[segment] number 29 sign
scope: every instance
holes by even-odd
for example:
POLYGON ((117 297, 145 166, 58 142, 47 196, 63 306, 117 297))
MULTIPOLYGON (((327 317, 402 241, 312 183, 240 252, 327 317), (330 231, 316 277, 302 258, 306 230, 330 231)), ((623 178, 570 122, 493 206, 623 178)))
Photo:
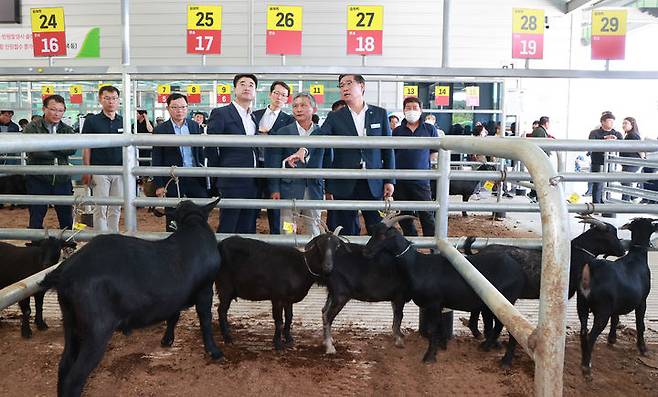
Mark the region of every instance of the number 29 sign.
POLYGON ((363 6, 358 5, 347 7, 347 55, 382 55, 383 28, 383 6, 363 6))
POLYGON ((189 5, 187 19, 187 54, 221 54, 222 6, 204 5, 189 5))
POLYGON ((519 59, 543 59, 544 28, 544 11, 537 9, 527 9, 513 8, 512 51, 512 57, 519 59))
POLYGON ((67 52, 64 18, 64 8, 31 8, 31 23, 33 35, 33 52, 35 57, 66 56, 67 52))

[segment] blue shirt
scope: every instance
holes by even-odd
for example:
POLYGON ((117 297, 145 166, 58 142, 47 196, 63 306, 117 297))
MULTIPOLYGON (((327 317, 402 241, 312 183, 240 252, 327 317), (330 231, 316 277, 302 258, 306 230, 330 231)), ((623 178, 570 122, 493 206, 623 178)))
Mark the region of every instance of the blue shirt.
MULTIPOLYGON (((181 146, 180 149, 184 167, 193 167, 193 157, 191 147, 187 146, 181 146)), ((189 129, 187 123, 187 119, 185 119, 183 123, 180 127, 172 120, 172 124, 176 135, 190 135, 189 129)))
MULTIPOLYGON (((412 169, 427 170, 431 168, 430 157, 430 153, 436 152, 436 149, 422 148, 417 149, 395 149, 395 159, 396 169, 412 169)), ((438 133, 436 127, 428 123, 420 122, 418 127, 413 132, 407 126, 407 121, 403 120, 400 126, 393 130, 392 136, 403 137, 433 137, 438 138, 438 133)), ((397 183, 412 183, 429 186, 429 180, 401 180, 397 183)))

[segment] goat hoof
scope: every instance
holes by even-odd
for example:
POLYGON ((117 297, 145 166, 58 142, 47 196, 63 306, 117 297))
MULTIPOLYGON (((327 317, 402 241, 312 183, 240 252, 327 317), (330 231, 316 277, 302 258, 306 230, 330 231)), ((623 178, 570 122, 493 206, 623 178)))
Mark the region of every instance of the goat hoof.
POLYGON ((44 322, 38 322, 37 324, 36 322, 37 329, 41 331, 46 330, 49 328, 47 324, 44 322))
POLYGON ((274 344, 275 351, 279 351, 283 350, 283 345, 279 340, 278 344, 276 341, 274 344))
POLYGON ((639 348, 640 355, 645 357, 648 356, 648 349, 644 346, 639 348))
POLYGON ((437 362, 436 356, 434 355, 426 354, 423 359, 422 362, 426 364, 432 364, 437 362))
POLYGON ((607 341, 608 345, 614 345, 616 342, 616 337, 608 337, 607 341))
POLYGON ((589 366, 581 366, 582 374, 586 381, 592 381, 593 377, 592 378, 591 367, 589 366))
POLYGON ((438 347, 442 350, 447 350, 447 341, 441 341, 443 342, 439 342, 438 347))
POLYGON ((212 360, 217 360, 222 359, 224 355, 223 354, 219 349, 214 349, 209 352, 209 353, 212 360))
POLYGON ((224 336, 223 339, 225 344, 232 344, 233 342, 232 337, 227 335, 228 336, 224 336))
POLYGON ((32 337, 32 332, 30 328, 29 327, 27 328, 22 328, 21 331, 21 336, 24 338, 28 339, 32 337))
POLYGON ((487 352, 490 351, 491 347, 491 345, 488 341, 484 341, 480 343, 478 349, 479 347, 479 350, 487 352))
POLYGON ((290 348, 294 347, 294 339, 292 337, 285 339, 284 346, 286 348, 290 348))
POLYGON ((166 337, 161 340, 161 346, 164 347, 170 347, 173 345, 174 339, 172 338, 168 338, 166 337))
POLYGON ((400 337, 399 337, 395 339, 395 347, 400 348, 404 348, 404 339, 400 337))
POLYGON ((336 354, 336 350, 334 346, 332 345, 330 345, 326 347, 326 349, 325 354, 330 355, 334 355, 336 354))

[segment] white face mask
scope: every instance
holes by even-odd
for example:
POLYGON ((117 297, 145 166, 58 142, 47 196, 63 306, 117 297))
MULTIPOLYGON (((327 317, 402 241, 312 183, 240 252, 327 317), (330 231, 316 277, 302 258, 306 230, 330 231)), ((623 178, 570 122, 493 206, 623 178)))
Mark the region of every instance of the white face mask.
POLYGON ((419 120, 422 113, 421 111, 413 110, 408 110, 410 111, 405 111, 404 114, 406 120, 411 123, 415 123, 419 120))

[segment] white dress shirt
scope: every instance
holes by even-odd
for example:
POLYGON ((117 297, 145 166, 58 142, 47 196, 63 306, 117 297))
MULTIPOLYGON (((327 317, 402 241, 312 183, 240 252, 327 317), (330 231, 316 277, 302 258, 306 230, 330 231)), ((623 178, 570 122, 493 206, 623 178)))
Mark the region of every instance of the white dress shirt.
POLYGON ((352 109, 348 107, 352 116, 354 123, 358 136, 366 136, 365 116, 368 109, 368 105, 364 102, 364 106, 360 113, 355 113, 352 109))
POLYGON ((268 105, 259 123, 259 131, 270 131, 277 119, 281 109, 274 111, 271 110, 269 105, 268 105))
MULTIPOLYGON (((232 101, 240 116, 241 117, 244 129, 247 136, 252 136, 256 135, 256 128, 255 123, 252 117, 252 111, 251 107, 247 109, 244 108, 234 101, 232 101)), ((257 162, 256 153, 253 153, 253 167, 256 168, 257 166, 257 162)))

